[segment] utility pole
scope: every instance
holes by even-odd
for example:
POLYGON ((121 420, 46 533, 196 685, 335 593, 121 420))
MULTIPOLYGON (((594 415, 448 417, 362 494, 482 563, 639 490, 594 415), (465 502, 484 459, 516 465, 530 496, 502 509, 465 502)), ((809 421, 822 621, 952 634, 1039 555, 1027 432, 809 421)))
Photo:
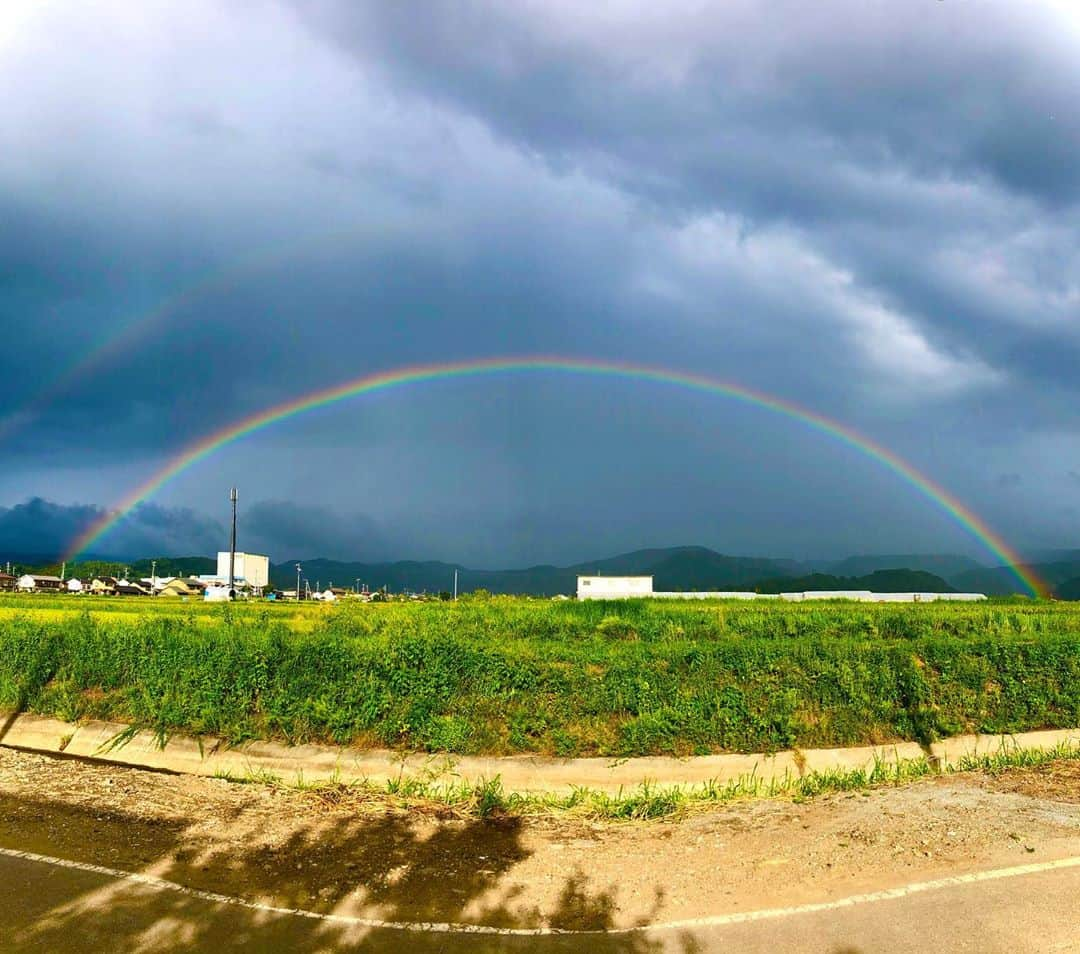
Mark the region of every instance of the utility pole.
POLYGON ((235 565, 238 493, 236 487, 230 489, 230 499, 232 512, 228 591, 228 598, 233 601, 236 597, 235 590, 235 565))
POLYGON ((300 563, 297 563, 296 566, 297 580, 296 589, 296 599, 298 603, 300 600, 300 592, 301 572, 302 568, 300 563))
POLYGON ((360 590, 360 578, 355 578, 355 591, 359 596, 360 590))
POLYGON ((455 569, 454 574, 453 597, 454 601, 457 601, 458 597, 458 571, 459 570, 455 569))

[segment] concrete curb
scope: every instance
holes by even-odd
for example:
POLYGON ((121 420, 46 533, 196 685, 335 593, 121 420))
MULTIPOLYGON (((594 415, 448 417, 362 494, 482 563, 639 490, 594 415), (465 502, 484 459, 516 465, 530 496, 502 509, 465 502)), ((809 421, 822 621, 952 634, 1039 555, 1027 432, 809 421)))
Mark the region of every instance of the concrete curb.
POLYGON ((1080 728, 1001 735, 963 735, 932 744, 928 751, 916 743, 743 755, 727 754, 678 759, 670 757, 557 759, 537 756, 484 757, 414 754, 313 745, 289 746, 262 740, 232 747, 218 739, 172 735, 163 749, 153 733, 117 723, 94 721, 76 724, 28 713, 8 718, 6 731, 0 729, 0 746, 91 759, 137 767, 194 775, 244 777, 272 775, 287 783, 363 779, 378 785, 394 779, 414 779, 442 785, 474 782, 499 776, 504 791, 537 794, 566 794, 579 787, 610 794, 636 789, 643 782, 666 786, 724 785, 752 779, 764 785, 781 784, 814 773, 861 770, 869 774, 878 765, 892 766, 929 756, 941 770, 958 765, 963 759, 1020 750, 1048 751, 1059 746, 1080 747, 1080 728))

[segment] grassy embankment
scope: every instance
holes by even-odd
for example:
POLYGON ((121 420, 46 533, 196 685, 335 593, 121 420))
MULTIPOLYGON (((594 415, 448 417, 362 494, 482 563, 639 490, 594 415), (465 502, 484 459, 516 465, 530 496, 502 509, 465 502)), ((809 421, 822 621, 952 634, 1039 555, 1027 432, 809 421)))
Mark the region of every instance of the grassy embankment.
POLYGON ((320 607, 268 605, 225 607, 159 602, 10 597, 0 599, 0 708, 36 711, 70 719, 97 717, 239 740, 255 737, 329 741, 470 753, 538 752, 565 755, 692 754, 930 739, 966 731, 1012 731, 1080 725, 1080 607, 1068 604, 897 605, 640 602, 579 604, 500 598, 487 602, 320 607))

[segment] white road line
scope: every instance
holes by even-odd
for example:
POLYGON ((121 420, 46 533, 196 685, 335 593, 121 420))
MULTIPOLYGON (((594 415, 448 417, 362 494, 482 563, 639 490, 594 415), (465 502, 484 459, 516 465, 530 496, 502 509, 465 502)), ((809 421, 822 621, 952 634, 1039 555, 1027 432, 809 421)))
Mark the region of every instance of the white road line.
POLYGON ((915 894, 1034 874, 1080 867, 1080 856, 946 877, 848 897, 831 901, 710 916, 604 930, 566 930, 548 927, 526 928, 506 928, 465 923, 390 921, 275 906, 193 888, 163 879, 99 865, 54 857, 0 846, 0 856, 102 875, 160 890, 170 891, 211 903, 229 905, 265 913, 293 916, 357 927, 424 933, 518 936, 624 934, 714 927, 817 913, 908 897, 915 894))

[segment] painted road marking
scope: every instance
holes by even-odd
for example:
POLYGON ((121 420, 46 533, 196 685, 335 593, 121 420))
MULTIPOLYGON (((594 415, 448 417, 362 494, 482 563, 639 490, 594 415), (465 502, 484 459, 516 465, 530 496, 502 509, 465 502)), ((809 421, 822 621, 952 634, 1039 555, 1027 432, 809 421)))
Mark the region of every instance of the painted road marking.
POLYGON ((547 927, 529 928, 507 928, 466 923, 390 921, 276 906, 194 888, 151 876, 89 863, 54 857, 0 846, 0 856, 96 874, 217 904, 229 905, 264 913, 291 916, 358 927, 422 933, 467 934, 516 936, 625 934, 715 927, 818 913, 908 897, 915 894, 1034 874, 1080 867, 1080 856, 946 877, 848 897, 831 901, 710 916, 604 930, 567 930, 547 927))

